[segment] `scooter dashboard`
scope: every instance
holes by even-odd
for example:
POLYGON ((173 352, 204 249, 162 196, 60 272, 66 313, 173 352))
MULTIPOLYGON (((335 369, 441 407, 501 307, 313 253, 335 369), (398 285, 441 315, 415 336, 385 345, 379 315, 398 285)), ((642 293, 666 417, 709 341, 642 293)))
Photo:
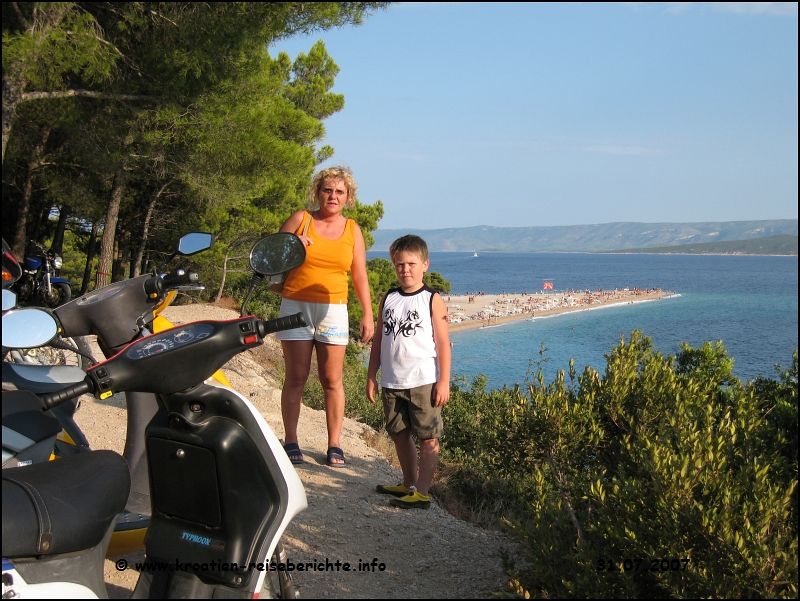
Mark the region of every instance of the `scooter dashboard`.
POLYGON ((77 305, 81 306, 92 305, 105 300, 115 295, 125 288, 126 284, 122 283, 120 284, 110 285, 94 291, 82 297, 77 300, 77 305))
POLYGON ((194 323, 183 327, 170 329, 162 335, 150 336, 130 346, 125 353, 128 358, 135 360, 156 355, 161 353, 168 352, 174 349, 206 338, 214 332, 214 326, 206 323, 194 323))

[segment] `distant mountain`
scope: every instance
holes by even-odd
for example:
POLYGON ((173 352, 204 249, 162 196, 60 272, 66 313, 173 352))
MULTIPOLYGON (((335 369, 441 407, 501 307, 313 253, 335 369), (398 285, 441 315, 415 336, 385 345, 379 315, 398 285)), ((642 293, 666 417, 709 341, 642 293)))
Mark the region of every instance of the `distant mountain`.
POLYGON ((688 223, 642 223, 620 222, 603 224, 547 227, 504 227, 482 226, 459 228, 424 230, 420 229, 396 229, 378 230, 372 233, 377 243, 370 250, 387 250, 392 241, 405 234, 413 233, 423 237, 432 251, 487 251, 530 252, 534 251, 599 252, 629 249, 636 249, 737 240, 746 240, 786 235, 798 236, 798 219, 776 220, 688 223))
POLYGON ((753 255, 798 255, 798 236, 781 235, 747 240, 737 240, 690 244, 623 250, 607 251, 611 253, 638 253, 661 254, 730 254, 753 255))

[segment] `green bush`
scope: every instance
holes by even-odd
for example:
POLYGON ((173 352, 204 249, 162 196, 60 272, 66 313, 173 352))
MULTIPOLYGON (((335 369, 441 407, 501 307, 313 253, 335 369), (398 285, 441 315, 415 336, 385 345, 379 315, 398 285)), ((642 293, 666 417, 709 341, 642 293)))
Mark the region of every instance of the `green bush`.
POLYGON ((588 368, 579 376, 570 368, 569 384, 561 371, 553 383, 545 385, 540 371, 531 387, 484 391, 485 382, 456 382, 446 412, 443 460, 457 464, 462 472, 457 482, 469 502, 502 508, 523 538, 527 551, 526 564, 514 573, 514 593, 552 597, 797 597, 797 352, 791 369, 782 373, 780 381, 761 379, 744 385, 731 375, 732 363, 721 344, 682 348, 677 357, 662 357, 638 331, 608 354, 605 375, 588 368), (507 496, 512 500, 502 503, 496 498, 507 496))

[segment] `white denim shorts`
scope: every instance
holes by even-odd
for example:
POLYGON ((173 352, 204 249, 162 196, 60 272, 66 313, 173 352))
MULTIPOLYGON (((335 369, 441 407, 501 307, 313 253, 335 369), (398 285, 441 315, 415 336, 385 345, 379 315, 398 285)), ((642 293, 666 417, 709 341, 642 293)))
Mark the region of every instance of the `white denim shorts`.
POLYGON ((279 316, 282 317, 302 312, 309 326, 280 331, 276 333, 276 339, 289 341, 298 340, 312 340, 335 345, 347 345, 349 337, 349 326, 347 304, 329 304, 305 302, 282 298, 279 316))

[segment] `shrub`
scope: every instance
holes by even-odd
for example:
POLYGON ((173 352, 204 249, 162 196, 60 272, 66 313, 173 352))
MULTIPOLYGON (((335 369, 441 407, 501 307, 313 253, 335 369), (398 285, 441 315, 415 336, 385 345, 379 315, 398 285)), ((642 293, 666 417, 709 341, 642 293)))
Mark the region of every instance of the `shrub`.
POLYGON ((504 504, 527 549, 526 565, 514 573, 516 589, 535 596, 670 597, 796 597, 797 593, 797 412, 797 358, 779 382, 760 379, 745 385, 731 375, 732 363, 720 342, 694 349, 685 345, 676 357, 662 357, 638 331, 608 354, 604 376, 588 367, 579 377, 571 367, 568 384, 562 370, 551 384, 545 385, 540 371, 532 385, 485 392, 477 381, 467 390, 463 381, 455 384, 450 408, 445 413, 444 458, 462 465, 461 491, 481 503, 496 495, 512 495, 513 501, 504 504))

